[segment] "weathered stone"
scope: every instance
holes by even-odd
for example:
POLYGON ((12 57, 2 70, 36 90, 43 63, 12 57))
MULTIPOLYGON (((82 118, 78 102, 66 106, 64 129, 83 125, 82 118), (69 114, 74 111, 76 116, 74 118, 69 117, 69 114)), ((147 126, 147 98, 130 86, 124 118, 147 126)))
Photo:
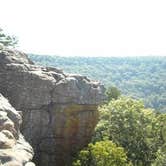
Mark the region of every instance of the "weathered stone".
POLYGON ((26 163, 31 161, 33 156, 33 152, 32 148, 24 139, 19 130, 20 123, 21 121, 21 117, 15 109, 8 103, 7 99, 5 99, 0 93, 0 165, 7 166, 24 166, 26 163))
POLYGON ((0 50, 3 50, 4 48, 4 46, 1 42, 0 44, 0 50))
POLYGON ((11 50, 5 49, 0 54, 0 91, 4 96, 8 98, 12 105, 18 110, 23 111, 23 120, 22 131, 25 137, 31 144, 34 148, 35 152, 35 162, 41 166, 65 166, 66 163, 70 164, 71 157, 77 150, 83 147, 88 143, 90 139, 98 119, 97 105, 101 103, 104 98, 103 94, 104 88, 99 82, 93 82, 86 77, 78 75, 71 75, 63 73, 60 69, 36 66, 28 59, 26 55, 15 50, 11 50))
POLYGON ((24 165, 26 166, 35 166, 35 164, 31 162, 29 162, 24 165))

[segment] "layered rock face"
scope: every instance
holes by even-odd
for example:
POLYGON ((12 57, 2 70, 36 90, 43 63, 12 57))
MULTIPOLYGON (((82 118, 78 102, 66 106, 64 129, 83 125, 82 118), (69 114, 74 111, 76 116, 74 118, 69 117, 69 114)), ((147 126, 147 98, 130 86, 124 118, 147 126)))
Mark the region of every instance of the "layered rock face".
POLYGON ((19 127, 22 120, 21 117, 17 111, 9 104, 7 99, 5 99, 0 93, 0 165, 7 166, 34 166, 34 165, 31 161, 33 156, 33 152, 32 148, 24 139, 19 130, 19 127))
POLYGON ((26 139, 30 142, 33 147, 35 152, 35 156, 34 160, 36 165, 45 166, 61 166, 70 165, 71 155, 87 144, 90 139, 98 119, 97 107, 104 98, 103 94, 104 90, 103 86, 96 82, 93 82, 86 77, 78 75, 71 75, 63 73, 62 71, 55 68, 41 67, 35 65, 29 60, 25 54, 14 50, 3 49, 0 53, 0 91, 4 96, 8 98, 12 105, 18 110, 23 112, 23 120, 22 131, 26 139))

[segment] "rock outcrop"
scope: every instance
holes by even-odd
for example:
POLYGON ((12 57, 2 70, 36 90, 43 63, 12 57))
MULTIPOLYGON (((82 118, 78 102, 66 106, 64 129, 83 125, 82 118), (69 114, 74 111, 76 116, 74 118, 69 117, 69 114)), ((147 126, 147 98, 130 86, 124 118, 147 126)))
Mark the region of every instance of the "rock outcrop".
POLYGON ((78 75, 71 75, 63 73, 61 70, 54 68, 42 67, 34 65, 27 57, 25 54, 15 50, 3 49, 0 53, 0 91, 4 96, 8 98, 11 103, 15 108, 23 113, 23 121, 22 130, 23 134, 33 147, 35 152, 35 156, 34 160, 36 165, 45 166, 62 166, 69 165, 72 154, 87 144, 90 139, 98 119, 97 107, 104 98, 103 93, 104 89, 102 85, 97 82, 93 82, 86 77, 78 75))
POLYGON ((7 99, 5 99, 0 93, 0 165, 7 166, 27 166, 29 165, 34 166, 34 165, 31 161, 33 156, 33 152, 32 148, 24 139, 24 138, 20 132, 19 128, 22 120, 20 114, 9 104, 7 99))

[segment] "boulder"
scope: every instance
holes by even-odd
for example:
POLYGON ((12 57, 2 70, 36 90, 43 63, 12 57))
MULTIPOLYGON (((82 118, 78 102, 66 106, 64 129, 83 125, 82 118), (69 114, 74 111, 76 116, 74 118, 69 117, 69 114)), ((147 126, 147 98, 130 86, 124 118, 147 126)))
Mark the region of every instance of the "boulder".
POLYGON ((24 166, 31 162, 33 155, 33 150, 31 146, 26 142, 24 138, 20 132, 19 128, 21 121, 21 117, 19 113, 10 105, 7 99, 5 99, 0 93, 0 165, 7 166, 24 166))
POLYGON ((35 158, 34 160, 37 165, 44 166, 62 166, 69 165, 73 154, 86 145, 90 140, 95 126, 98 120, 98 115, 97 106, 104 100, 104 87, 98 82, 91 81, 85 76, 67 74, 60 70, 55 68, 37 66, 27 58, 27 55, 21 52, 14 50, 5 49, 0 52, 0 91, 4 96, 8 98, 11 103, 17 110, 22 111, 23 117, 22 133, 34 148, 35 154, 35 158))

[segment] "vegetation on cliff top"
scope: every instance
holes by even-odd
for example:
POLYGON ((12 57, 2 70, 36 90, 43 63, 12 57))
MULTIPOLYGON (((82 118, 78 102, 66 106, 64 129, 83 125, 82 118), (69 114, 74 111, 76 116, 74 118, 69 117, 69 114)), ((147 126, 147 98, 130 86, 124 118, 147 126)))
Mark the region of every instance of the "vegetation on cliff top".
POLYGON ((0 27, 0 43, 4 45, 5 46, 12 46, 13 47, 17 45, 18 41, 16 37, 14 36, 13 36, 6 34, 0 27))

